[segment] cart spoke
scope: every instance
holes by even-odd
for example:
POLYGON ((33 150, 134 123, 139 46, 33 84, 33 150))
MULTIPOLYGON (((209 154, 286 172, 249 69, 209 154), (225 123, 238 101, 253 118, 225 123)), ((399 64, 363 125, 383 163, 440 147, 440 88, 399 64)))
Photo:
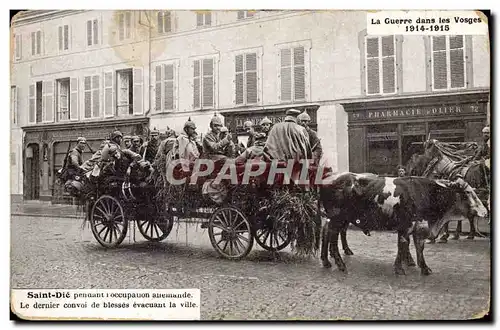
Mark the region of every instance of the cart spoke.
POLYGON ((101 212, 102 216, 106 216, 107 214, 105 211, 98 206, 96 204, 96 209, 100 211, 98 212, 101 212))
POLYGON ((229 243, 230 249, 230 255, 233 255, 233 243, 230 239, 229 243))
POLYGON ((98 232, 98 236, 101 236, 101 233, 108 227, 103 224, 103 228, 98 232))
POLYGON ((216 224, 213 224, 213 227, 216 228, 217 228, 223 231, 227 231, 227 227, 222 227, 216 224))
POLYGON ((250 240, 246 237, 240 234, 237 234, 237 236, 239 239, 243 239, 244 241, 248 243, 249 241, 250 240))
POLYGON ((235 250, 237 250, 238 254, 242 254, 241 253, 238 243, 242 244, 238 241, 240 240, 235 239, 233 245, 234 243, 235 250))
POLYGON ((224 253, 226 249, 229 242, 228 240, 225 240, 226 244, 225 242, 223 249, 222 250, 224 253))
POLYGON ((104 233, 103 241, 106 241, 107 239, 108 233, 109 235, 110 230, 108 226, 104 227, 106 228, 105 235, 104 233))
MULTIPOLYGON (((225 212, 221 212, 222 216, 224 220, 223 219, 224 222, 224 224, 227 228, 230 224, 228 218, 226 216, 225 212)), ((216 217, 220 219, 222 222, 222 218, 221 220, 220 217, 216 217)))

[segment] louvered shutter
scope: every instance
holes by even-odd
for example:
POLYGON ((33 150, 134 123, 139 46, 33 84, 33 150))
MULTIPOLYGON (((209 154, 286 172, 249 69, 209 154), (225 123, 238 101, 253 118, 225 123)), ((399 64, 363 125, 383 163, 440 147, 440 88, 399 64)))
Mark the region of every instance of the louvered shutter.
POLYGON ((200 108, 200 98, 201 94, 200 87, 201 75, 200 64, 201 60, 195 60, 193 63, 193 72, 194 76, 193 81, 193 108, 198 109, 196 108, 200 108))
POLYGON ((204 22, 204 15, 201 13, 197 13, 197 17, 196 19, 197 25, 198 27, 203 26, 204 22))
POLYGON ((76 78, 71 78, 70 81, 70 119, 73 120, 77 120, 79 119, 78 112, 78 83, 78 79, 76 78))
POLYGON ((37 54, 41 54, 42 50, 41 51, 42 38, 41 31, 37 31, 36 36, 36 52, 37 54))
POLYGON ((366 67, 367 77, 367 94, 376 94, 380 93, 380 85, 379 52, 379 41, 378 37, 374 38, 367 38, 366 43, 367 69, 366 67))
POLYGON ((119 27, 119 39, 120 41, 124 40, 125 36, 125 17, 124 13, 120 13, 119 16, 119 25, 118 23, 119 27))
POLYGON ((202 94, 203 104, 202 102, 203 107, 212 107, 214 104, 214 59, 203 59, 203 71, 202 94))
POLYGON ((211 18, 212 13, 210 11, 209 13, 205 13, 205 25, 207 26, 211 26, 211 20, 212 16, 211 18))
POLYGON ((250 53, 246 55, 245 67, 246 75, 246 104, 253 104, 257 103, 257 53, 250 53))
POLYGON ((172 23, 171 25, 171 12, 169 11, 167 11, 163 13, 163 22, 164 26, 163 28, 164 32, 171 32, 172 28, 171 30, 172 23))
POLYGON ((304 51, 304 47, 295 47, 293 56, 294 72, 294 84, 293 88, 294 92, 294 100, 301 100, 305 99, 305 68, 304 51))
POLYGON ((142 68, 134 68, 133 73, 133 113, 136 114, 142 114, 143 112, 143 72, 142 68))
POLYGON ((109 117, 114 115, 114 99, 113 95, 114 85, 114 76, 113 72, 105 72, 104 75, 104 113, 105 117, 109 117))
POLYGON ((131 12, 126 12, 125 15, 125 19, 126 31, 125 36, 127 39, 131 37, 131 31, 132 21, 131 12))
POLYGON ((92 113, 93 117, 99 117, 100 115, 100 77, 99 75, 96 75, 92 76, 92 113))
POLYGON ((29 107, 28 122, 31 123, 35 123, 36 110, 36 85, 32 83, 29 87, 29 107))
POLYGON ((87 45, 90 46, 93 44, 93 30, 92 21, 90 20, 88 21, 87 22, 87 45))
POLYGON ((60 26, 58 28, 58 40, 59 50, 62 51, 63 49, 63 28, 64 27, 60 26))
POLYGON ((237 19, 243 19, 245 16, 245 11, 239 10, 237 13, 237 19))
POLYGON ((394 36, 387 36, 382 38, 382 63, 383 93, 391 93, 395 92, 395 57, 394 36))
POLYGON ((84 79, 84 118, 91 118, 92 112, 92 85, 91 87, 92 80, 91 82, 92 78, 91 76, 85 76, 84 79))
POLYGON ((54 100, 53 101, 54 89, 54 85, 53 81, 47 81, 43 82, 43 92, 42 90, 43 98, 43 121, 46 122, 53 122, 54 120, 54 116, 53 112, 54 112, 53 106, 54 100))
POLYGON ((244 77, 243 58, 243 54, 235 56, 235 102, 238 106, 244 103, 244 77))
POLYGON ((464 49, 465 51, 464 42, 464 35, 456 35, 454 36, 449 36, 450 54, 450 76, 451 88, 460 88, 465 86, 465 64, 464 49))
POLYGON ((11 106, 12 120, 15 125, 17 123, 17 119, 18 99, 18 89, 16 86, 12 86, 11 89, 11 106))
POLYGON ((63 49, 66 50, 70 49, 69 48, 70 37, 69 32, 69 25, 64 25, 63 45, 63 49))
POLYGON ((93 45, 98 44, 99 40, 98 35, 99 28, 98 30, 98 20, 96 19, 94 20, 93 21, 93 45))
POLYGON ((31 54, 34 55, 36 55, 36 32, 32 32, 31 35, 31 46, 32 50, 31 54))
POLYGON ((447 89, 447 68, 446 45, 446 36, 433 36, 432 40, 433 52, 433 70, 434 80, 433 78, 434 85, 434 89, 447 89))
POLYGON ((162 109, 162 65, 157 65, 155 68, 155 110, 157 111, 161 111, 162 109))
POLYGON ((163 12, 161 11, 159 11, 157 15, 157 19, 158 33, 160 33, 160 34, 164 32, 163 25, 163 12))
POLYGON ((15 55, 17 60, 21 59, 22 57, 22 35, 18 35, 20 34, 16 35, 15 36, 15 55))
POLYGON ((292 56, 291 49, 281 49, 280 55, 281 59, 281 68, 280 72, 281 80, 280 78, 281 84, 281 101, 291 101, 292 95, 292 56))
POLYGON ((174 87, 175 68, 173 64, 168 64, 170 65, 164 65, 164 109, 167 110, 173 110, 174 108, 174 87))

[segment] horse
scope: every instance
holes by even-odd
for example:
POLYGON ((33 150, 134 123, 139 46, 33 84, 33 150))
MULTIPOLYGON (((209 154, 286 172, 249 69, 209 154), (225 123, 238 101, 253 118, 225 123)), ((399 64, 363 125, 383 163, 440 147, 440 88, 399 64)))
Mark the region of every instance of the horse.
MULTIPOLYGON (((487 188, 488 186, 487 177, 489 177, 488 168, 481 162, 470 162, 471 157, 464 158, 460 161, 454 161, 447 155, 439 150, 434 143, 429 141, 425 143, 426 148, 424 154, 413 154, 406 166, 408 176, 426 176, 430 178, 438 179, 451 173, 455 174, 460 173, 465 181, 472 187, 476 189, 487 188)), ((469 216, 470 231, 467 239, 474 239, 475 236, 484 237, 477 229, 477 225, 473 216, 469 216)), ((449 222, 443 226, 444 233, 438 241, 446 243, 449 236, 449 222)), ((455 234, 452 239, 457 241, 462 230, 462 221, 458 219, 457 228, 455 234)), ((429 243, 435 243, 435 238, 431 238, 429 243)))

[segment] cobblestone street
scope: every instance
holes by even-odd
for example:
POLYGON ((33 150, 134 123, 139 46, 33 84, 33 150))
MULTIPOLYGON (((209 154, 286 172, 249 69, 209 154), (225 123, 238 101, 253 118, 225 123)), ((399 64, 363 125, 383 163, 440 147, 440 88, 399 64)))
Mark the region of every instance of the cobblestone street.
POLYGON ((117 249, 105 250, 95 240, 87 226, 82 232, 80 219, 12 216, 11 285, 15 288, 201 288, 201 315, 202 319, 372 319, 468 319, 488 309, 490 289, 490 240, 485 239, 450 241, 446 244, 426 245, 425 256, 434 273, 428 277, 421 276, 418 268, 410 268, 405 276, 394 276, 392 266, 396 253, 396 233, 374 232, 370 238, 355 230, 348 231, 348 239, 355 256, 344 256, 349 272, 343 275, 334 268, 328 270, 320 267, 319 258, 298 258, 288 249, 275 255, 261 249, 255 243, 253 252, 242 261, 234 262, 219 258, 211 246, 206 231, 195 224, 176 223, 170 236, 163 243, 151 243, 144 240, 136 229, 136 243, 130 235, 117 249))

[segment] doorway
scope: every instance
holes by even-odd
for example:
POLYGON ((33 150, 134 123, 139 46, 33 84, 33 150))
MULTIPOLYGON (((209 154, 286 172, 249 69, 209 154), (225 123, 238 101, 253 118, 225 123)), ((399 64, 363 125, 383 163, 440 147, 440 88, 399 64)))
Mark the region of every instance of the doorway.
POLYGON ((25 198, 27 200, 38 200, 40 197, 40 167, 39 144, 29 144, 26 149, 25 154, 25 183, 26 181, 25 198))

